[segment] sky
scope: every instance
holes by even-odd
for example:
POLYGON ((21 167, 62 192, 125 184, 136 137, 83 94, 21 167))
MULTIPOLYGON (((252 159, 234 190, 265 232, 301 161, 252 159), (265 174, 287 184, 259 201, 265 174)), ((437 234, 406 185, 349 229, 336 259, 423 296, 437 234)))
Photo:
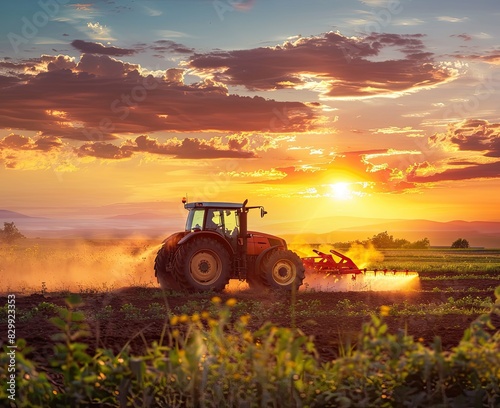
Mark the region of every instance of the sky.
POLYGON ((233 201, 265 206, 270 219, 278 223, 308 220, 308 227, 321 231, 335 229, 323 221, 331 216, 436 220, 500 221, 500 119, 498 109, 500 102, 500 7, 497 1, 433 0, 207 0, 95 1, 43 0, 4 2, 0 19, 0 208, 43 217, 93 217, 160 212, 182 218, 181 198, 186 195, 189 201, 233 201))

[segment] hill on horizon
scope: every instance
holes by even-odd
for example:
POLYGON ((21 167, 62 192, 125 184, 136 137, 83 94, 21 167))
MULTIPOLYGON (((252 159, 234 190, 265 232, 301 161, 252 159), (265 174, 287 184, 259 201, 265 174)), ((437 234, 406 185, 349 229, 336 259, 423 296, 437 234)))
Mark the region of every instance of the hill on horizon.
POLYGON ((0 220, 17 219, 36 218, 21 213, 8 210, 0 209, 0 220))
MULTIPOLYGON (((458 220, 443 222, 427 220, 385 219, 335 216, 314 219, 272 223, 263 222, 254 226, 250 225, 250 229, 281 236, 289 242, 312 243, 329 243, 365 240, 385 231, 397 238, 407 239, 411 242, 425 238, 429 239, 432 246, 451 246, 452 242, 459 238, 467 239, 471 246, 480 246, 492 248, 500 248, 500 221, 468 221, 458 220), (316 227, 322 225, 321 231, 316 227)), ((80 219, 65 219, 34 217, 10 210, 0 209, 0 222, 15 222, 22 233, 29 237, 76 238, 108 235, 113 236, 125 236, 136 233, 154 236, 169 234, 169 231, 178 231, 184 223, 180 220, 166 217, 157 212, 141 212, 115 215, 104 218, 80 219)))

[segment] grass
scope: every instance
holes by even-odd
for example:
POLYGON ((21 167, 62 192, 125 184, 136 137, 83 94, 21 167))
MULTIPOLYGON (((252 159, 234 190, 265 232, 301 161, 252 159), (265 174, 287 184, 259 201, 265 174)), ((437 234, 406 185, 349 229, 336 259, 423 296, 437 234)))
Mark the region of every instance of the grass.
POLYGON ((467 274, 481 276, 482 279, 485 274, 490 274, 490 278, 499 279, 500 271, 500 249, 431 249, 423 250, 382 250, 384 257, 383 263, 373 263, 368 267, 382 269, 382 268, 402 270, 411 270, 432 275, 438 275, 444 273, 455 275, 467 274))

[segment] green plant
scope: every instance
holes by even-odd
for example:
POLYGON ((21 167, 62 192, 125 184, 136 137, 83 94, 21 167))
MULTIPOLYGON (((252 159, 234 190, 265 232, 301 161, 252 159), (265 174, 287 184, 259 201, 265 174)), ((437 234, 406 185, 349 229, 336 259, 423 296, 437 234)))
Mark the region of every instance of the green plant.
POLYGON ((167 316, 167 310, 166 306, 156 302, 150 304, 146 312, 147 316, 152 319, 165 319, 167 316))
POLYGON ((128 320, 141 319, 142 317, 142 310, 130 303, 129 303, 122 305, 122 306, 120 310, 123 314, 125 319, 128 320))
POLYGON ((94 316, 96 320, 108 320, 112 317, 113 313, 113 308, 111 305, 107 305, 95 312, 94 316))

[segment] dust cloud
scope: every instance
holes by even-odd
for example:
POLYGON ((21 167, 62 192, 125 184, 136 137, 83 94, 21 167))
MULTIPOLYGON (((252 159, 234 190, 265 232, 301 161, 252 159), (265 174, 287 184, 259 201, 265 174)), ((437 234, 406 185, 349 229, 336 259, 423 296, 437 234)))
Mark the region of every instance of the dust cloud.
MULTIPOLYGON (((39 293, 63 291, 108 291, 133 286, 158 287, 154 272, 154 260, 157 252, 161 245, 161 240, 150 240, 142 238, 128 239, 27 239, 14 246, 0 246, 0 293, 39 293)), ((306 277, 300 291, 330 291, 399 290, 415 288, 419 285, 418 276, 378 272, 376 275, 372 273, 358 274, 354 280, 351 274, 338 275, 306 271, 306 277)), ((353 245, 345 254, 353 260, 360 269, 383 261, 383 254, 371 246, 353 245)), ((315 256, 310 244, 289 245, 300 257, 315 256)), ((248 283, 232 279, 225 289, 229 292, 248 290, 248 283)), ((316 249, 328 254, 332 246, 322 245, 316 249)))
POLYGON ((49 292, 69 290, 69 291, 110 290, 126 286, 150 286, 157 285, 153 270, 156 253, 162 242, 134 239, 125 239, 121 240, 111 239, 88 239, 84 240, 68 239, 33 239, 24 241, 14 246, 6 246, 0 247, 0 271, 2 278, 0 284, 0 292, 49 292))

